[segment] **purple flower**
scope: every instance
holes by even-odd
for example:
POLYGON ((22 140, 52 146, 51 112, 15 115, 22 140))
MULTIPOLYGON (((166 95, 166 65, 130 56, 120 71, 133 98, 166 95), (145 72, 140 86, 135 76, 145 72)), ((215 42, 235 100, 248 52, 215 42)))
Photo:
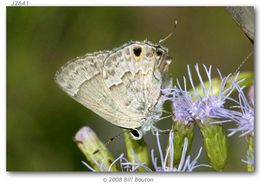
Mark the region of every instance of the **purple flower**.
POLYGON ((235 82, 233 83, 237 90, 239 94, 238 96, 239 102, 236 102, 240 105, 238 106, 241 110, 240 114, 236 117, 231 119, 236 123, 237 127, 229 130, 232 132, 228 135, 230 136, 233 135, 238 132, 242 132, 243 133, 239 136, 244 136, 248 134, 254 135, 254 102, 252 98, 251 105, 248 101, 243 91, 243 89, 246 87, 241 87, 236 83, 235 82))
MULTIPOLYGON (((202 92, 202 94, 199 93, 198 89, 196 89, 194 85, 193 80, 189 66, 188 65, 188 70, 190 82, 192 86, 195 97, 196 95, 195 106, 193 110, 194 114, 198 120, 202 123, 204 123, 208 118, 215 119, 220 119, 220 121, 214 122, 215 123, 211 122, 213 124, 220 124, 225 122, 229 122, 231 120, 224 120, 222 119, 229 118, 233 118, 237 113, 237 112, 224 108, 224 104, 225 104, 227 100, 232 100, 230 96, 234 89, 233 85, 227 86, 227 82, 231 77, 230 78, 231 74, 227 76, 223 77, 220 71, 217 69, 220 79, 220 83, 219 87, 212 87, 214 86, 212 82, 211 73, 212 66, 210 66, 208 70, 204 64, 203 66, 207 75, 208 82, 208 86, 207 88, 201 76, 198 65, 195 65, 196 72, 199 79, 202 92)), ((238 73, 234 80, 234 81, 238 78, 238 73)))
POLYGON ((187 91, 186 82, 185 76, 184 78, 183 76, 184 84, 184 88, 183 90, 178 80, 177 78, 177 87, 162 90, 163 95, 164 93, 165 100, 171 100, 172 102, 173 121, 180 121, 184 122, 185 125, 189 124, 194 121, 194 115, 192 111, 194 111, 192 109, 194 105, 194 103, 192 99, 192 94, 187 91))
POLYGON ((156 172, 190 172, 194 170, 196 168, 204 166, 205 167, 211 167, 211 166, 204 164, 197 164, 197 161, 200 156, 202 150, 202 146, 200 149, 198 154, 194 160, 191 160, 191 158, 189 154, 186 158, 186 154, 188 146, 188 140, 189 139, 185 138, 182 155, 179 165, 175 165, 173 164, 174 160, 174 140, 173 142, 174 137, 174 133, 171 131, 169 135, 169 145, 166 152, 165 157, 163 154, 161 146, 158 131, 156 135, 158 148, 160 156, 160 164, 159 166, 157 162, 158 158, 154 156, 154 151, 152 148, 151 155, 151 156, 154 168, 156 172))
MULTIPOLYGON (((213 84, 211 76, 212 66, 208 68, 204 65, 203 66, 207 76, 207 84, 204 82, 200 72, 198 64, 195 67, 196 73, 199 80, 201 89, 199 90, 194 84, 193 77, 189 65, 187 66, 190 83, 192 87, 192 91, 187 92, 187 85, 185 77, 183 76, 184 90, 177 79, 177 84, 174 88, 162 90, 165 100, 172 100, 173 119, 178 121, 182 121, 186 124, 198 120, 203 124, 208 118, 215 119, 220 119, 217 121, 211 122, 211 124, 220 124, 232 121, 231 119, 237 116, 238 112, 228 109, 224 108, 224 104, 225 104, 227 100, 234 100, 230 96, 234 89, 232 85, 228 86, 227 83, 230 78, 231 80, 231 73, 227 76, 223 77, 219 70, 217 70, 219 74, 220 80, 219 84, 213 84), (219 87, 215 86, 219 85, 219 87)), ((237 78, 238 74, 234 79, 234 82, 237 78)))

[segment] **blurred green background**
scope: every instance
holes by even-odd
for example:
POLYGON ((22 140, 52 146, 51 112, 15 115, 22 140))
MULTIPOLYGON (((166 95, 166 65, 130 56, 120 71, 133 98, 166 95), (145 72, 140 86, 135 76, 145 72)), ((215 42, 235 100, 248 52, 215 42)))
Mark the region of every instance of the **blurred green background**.
MULTIPOLYGON (((73 136, 82 126, 87 125, 94 129, 102 141, 106 142, 110 138, 118 134, 121 130, 82 106, 61 91, 54 82, 54 75, 57 69, 67 61, 83 54, 100 50, 108 50, 119 46, 131 40, 142 40, 146 39, 156 43, 173 29, 174 20, 179 20, 173 36, 164 43, 174 60, 170 70, 173 78, 180 78, 186 74, 186 65, 195 63, 211 65, 220 69, 223 74, 233 73, 244 59, 253 49, 252 45, 223 7, 206 7, 202 8, 180 7, 176 8, 160 7, 46 7, 7 7, 7 14, 7 157, 7 171, 77 171, 88 170, 80 161, 85 159, 73 141, 73 136)), ((246 166, 239 161, 246 156, 246 143, 237 135, 229 139, 229 160, 225 171, 246 171, 246 166)), ((123 136, 108 145, 116 157, 125 151, 123 136)), ((191 154, 195 157, 201 144, 201 136, 197 130, 191 154)), ((251 56, 241 70, 253 71, 254 67, 253 58, 251 56)), ((157 150, 154 136, 149 134, 144 137, 149 141, 149 147, 157 150)), ((160 128, 169 128, 172 120, 165 120, 156 125, 160 128)), ((208 163, 204 152, 198 162, 202 163, 208 163)), ((162 144, 167 139, 167 135, 162 138, 162 144)), ((217 74, 215 69, 213 75, 217 74)))

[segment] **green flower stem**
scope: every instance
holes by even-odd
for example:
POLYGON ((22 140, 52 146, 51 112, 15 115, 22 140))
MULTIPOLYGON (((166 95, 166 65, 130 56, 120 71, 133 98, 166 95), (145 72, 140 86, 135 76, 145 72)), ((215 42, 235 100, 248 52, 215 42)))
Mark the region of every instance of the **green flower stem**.
POLYGON ((106 145, 103 144, 92 129, 88 127, 82 127, 77 133, 75 137, 75 141, 77 145, 82 152, 85 156, 87 160, 88 163, 97 171, 108 171, 110 167, 110 171, 119 171, 116 166, 115 163, 111 168, 110 166, 114 160, 114 158, 110 151, 107 149, 106 145))
POLYGON ((226 164, 227 160, 227 138, 221 125, 213 124, 208 124, 213 120, 209 120, 203 123, 198 123, 198 125, 202 134, 203 138, 204 145, 211 165, 214 170, 218 171, 222 171, 224 168, 226 164))
MULTIPOLYGON (((250 134, 246 136, 247 144, 248 144, 248 148, 247 153, 249 157, 247 158, 252 159, 254 159, 254 135, 250 134)), ((248 165, 247 163, 248 172, 254 172, 254 165, 249 163, 248 165)))
MULTIPOLYGON (((194 124, 189 124, 185 125, 185 123, 177 121, 173 123, 172 127, 174 131, 174 165, 178 165, 181 159, 184 143, 184 139, 187 138, 188 140, 188 146, 186 154, 190 151, 192 145, 194 130, 194 124)), ((169 158, 167 163, 170 164, 170 158, 169 158)))
MULTIPOLYGON (((146 143, 143 138, 139 140, 134 140, 128 130, 125 129, 124 136, 126 148, 128 161, 130 162, 134 162, 139 161, 140 163, 144 163, 146 166, 150 167, 150 161, 148 148, 146 143), (135 159, 137 158, 138 160, 135 159)), ((138 171, 145 171, 145 169, 143 168, 139 168, 138 171)))

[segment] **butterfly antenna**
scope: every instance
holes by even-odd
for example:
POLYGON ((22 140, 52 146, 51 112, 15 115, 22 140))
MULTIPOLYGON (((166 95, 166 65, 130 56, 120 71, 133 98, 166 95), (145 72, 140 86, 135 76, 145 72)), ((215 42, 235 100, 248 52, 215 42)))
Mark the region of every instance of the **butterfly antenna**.
POLYGON ((107 146, 108 145, 113 141, 119 137, 126 132, 129 132, 126 130, 121 132, 120 133, 113 137, 108 140, 105 144, 107 146))
POLYGON ((162 110, 162 112, 168 114, 172 114, 172 113, 166 110, 162 110))
POLYGON ((235 76, 243 66, 248 60, 251 56, 252 56, 253 52, 252 50, 240 64, 236 70, 232 75, 233 76, 235 76))
POLYGON ((164 116, 160 118, 159 118, 158 122, 159 121, 172 117, 172 114, 166 116, 164 116))
POLYGON ((175 29, 176 29, 178 21, 177 23, 177 20, 175 20, 174 23, 174 27, 172 31, 165 37, 164 38, 159 40, 159 44, 162 44, 163 43, 169 38, 173 35, 175 29))

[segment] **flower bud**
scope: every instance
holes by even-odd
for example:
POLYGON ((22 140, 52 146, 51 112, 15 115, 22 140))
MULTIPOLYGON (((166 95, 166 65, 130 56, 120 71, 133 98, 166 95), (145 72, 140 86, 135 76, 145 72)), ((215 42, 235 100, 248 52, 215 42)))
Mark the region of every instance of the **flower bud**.
MULTIPOLYGON (((181 159, 184 145, 185 138, 187 138, 188 142, 187 153, 188 154, 191 148, 193 139, 194 129, 194 123, 192 123, 185 125, 186 124, 180 121, 177 121, 173 123, 174 139, 174 165, 178 165, 181 159)), ((169 165, 169 162, 168 163, 169 165)))
POLYGON ((97 136, 93 130, 89 127, 83 127, 76 133, 75 137, 75 141, 77 144, 79 148, 85 156, 87 160, 87 161, 90 165, 96 171, 118 171, 115 165, 112 164, 114 161, 113 155, 111 153, 107 148, 97 136))
POLYGON ((209 159, 211 165, 214 170, 218 171, 222 171, 224 168, 226 164, 227 160, 227 138, 224 132, 223 127, 222 125, 216 124, 210 124, 213 120, 209 119, 203 123, 198 124, 203 137, 203 140, 207 155, 209 159))

